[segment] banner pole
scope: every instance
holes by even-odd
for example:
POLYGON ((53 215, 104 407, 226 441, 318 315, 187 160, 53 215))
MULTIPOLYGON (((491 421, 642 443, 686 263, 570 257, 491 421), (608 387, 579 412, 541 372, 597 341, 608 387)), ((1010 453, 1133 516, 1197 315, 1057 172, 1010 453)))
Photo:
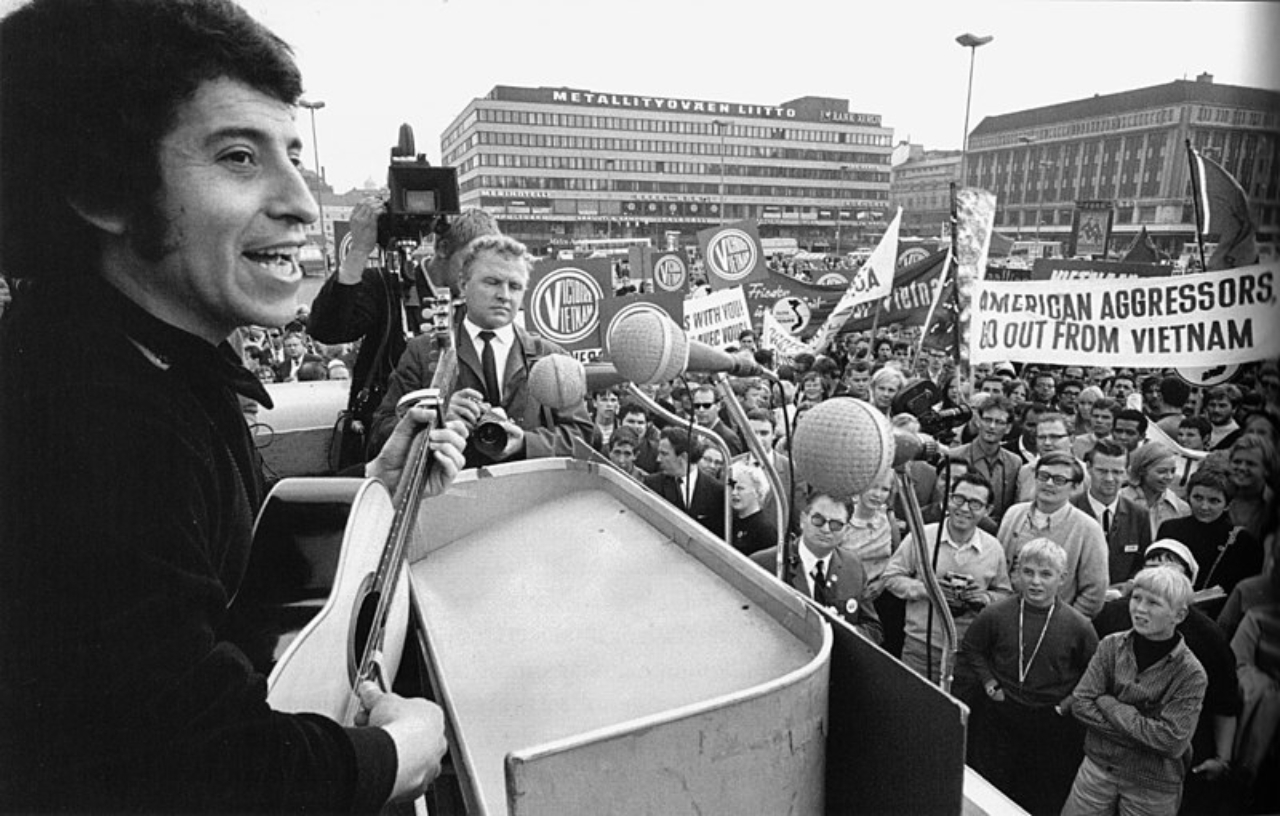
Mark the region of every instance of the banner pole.
POLYGON ((949 248, 948 253, 944 261, 942 270, 939 276, 939 285, 926 316, 911 364, 913 372, 915 370, 922 352, 925 339, 948 281, 948 276, 951 272, 952 255, 949 248))
POLYGON ((1196 161, 1198 154, 1191 145, 1191 141, 1188 137, 1185 141, 1189 163, 1189 167, 1193 196, 1193 207, 1196 224, 1196 240, 1201 263, 1201 271, 1208 271, 1203 238, 1203 215, 1201 207, 1201 192, 1199 182, 1199 175, 1196 161))
MULTIPOLYGON (((958 293, 959 285, 952 288, 953 306, 956 313, 953 330, 955 373, 960 376, 962 380, 967 380, 967 373, 964 369, 961 351, 961 334, 958 293)), ((954 181, 950 183, 950 192, 951 210, 950 215, 951 237, 951 246, 950 250, 952 259, 958 258, 958 221, 957 198, 957 185, 954 181)))

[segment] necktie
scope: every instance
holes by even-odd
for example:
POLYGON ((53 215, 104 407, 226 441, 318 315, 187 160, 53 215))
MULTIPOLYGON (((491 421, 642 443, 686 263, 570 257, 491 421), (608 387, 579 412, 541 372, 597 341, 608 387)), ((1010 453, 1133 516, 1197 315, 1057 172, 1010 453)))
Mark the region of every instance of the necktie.
POLYGON ((496 358, 491 342, 496 336, 493 331, 483 330, 477 334, 485 344, 481 356, 483 375, 487 400, 491 406, 498 406, 502 404, 496 368, 496 358))
POLYGON ((687 494, 687 480, 682 477, 678 477, 676 481, 683 508, 688 508, 689 504, 689 498, 687 494))
POLYGON ((813 598, 821 605, 827 606, 828 602, 826 588, 826 580, 824 568, 822 561, 818 561, 815 566, 811 576, 813 580, 813 598))
POLYGON ((1112 512, 1110 508, 1105 508, 1103 513, 1102 526, 1105 534, 1109 534, 1112 522, 1112 512))

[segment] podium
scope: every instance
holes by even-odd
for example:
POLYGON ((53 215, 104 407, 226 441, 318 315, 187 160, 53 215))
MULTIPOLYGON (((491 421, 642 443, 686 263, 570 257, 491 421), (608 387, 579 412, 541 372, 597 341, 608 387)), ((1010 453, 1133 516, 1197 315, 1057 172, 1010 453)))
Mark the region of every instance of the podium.
POLYGON ((445 494, 423 504, 409 553, 411 591, 435 696, 447 713, 453 757, 468 814, 663 813, 823 813, 831 629, 816 609, 674 508, 613 469, 566 459, 545 459, 464 472, 445 494))

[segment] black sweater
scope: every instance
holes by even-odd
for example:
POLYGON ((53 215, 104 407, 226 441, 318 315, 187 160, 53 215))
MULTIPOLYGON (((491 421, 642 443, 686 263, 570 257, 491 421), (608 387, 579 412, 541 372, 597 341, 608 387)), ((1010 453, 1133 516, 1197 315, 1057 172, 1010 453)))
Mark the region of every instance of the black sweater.
POLYGON ((263 388, 240 364, 226 343, 218 348, 154 319, 95 276, 25 288, 0 326, 0 719, 0 810, 332 811, 376 809, 390 792, 395 770, 395 746, 382 729, 345 729, 322 716, 277 714, 267 706, 265 679, 224 635, 228 608, 247 567, 253 521, 263 496, 260 462, 238 405, 237 393, 271 404, 263 388))

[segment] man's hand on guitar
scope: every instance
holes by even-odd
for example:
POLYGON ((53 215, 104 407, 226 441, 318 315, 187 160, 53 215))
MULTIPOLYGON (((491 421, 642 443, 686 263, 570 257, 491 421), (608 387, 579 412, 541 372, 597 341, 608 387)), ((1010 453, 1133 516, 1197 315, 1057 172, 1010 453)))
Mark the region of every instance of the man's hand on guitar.
POLYGON ((448 747, 444 732, 444 717, 440 706, 423 699, 402 697, 393 693, 382 692, 374 683, 364 681, 356 689, 363 708, 355 719, 355 725, 381 727, 393 738, 397 753, 397 770, 391 801, 407 801, 421 796, 439 773, 442 759, 448 747))
MULTIPOLYGON (((432 420, 435 408, 425 404, 411 407, 399 421, 376 458, 366 465, 366 476, 381 479, 394 496, 408 458, 412 441, 419 428, 432 420)), ((429 446, 435 465, 429 469, 424 495, 433 496, 443 492, 465 465, 465 450, 468 427, 464 422, 451 418, 444 427, 431 430, 429 446)))

